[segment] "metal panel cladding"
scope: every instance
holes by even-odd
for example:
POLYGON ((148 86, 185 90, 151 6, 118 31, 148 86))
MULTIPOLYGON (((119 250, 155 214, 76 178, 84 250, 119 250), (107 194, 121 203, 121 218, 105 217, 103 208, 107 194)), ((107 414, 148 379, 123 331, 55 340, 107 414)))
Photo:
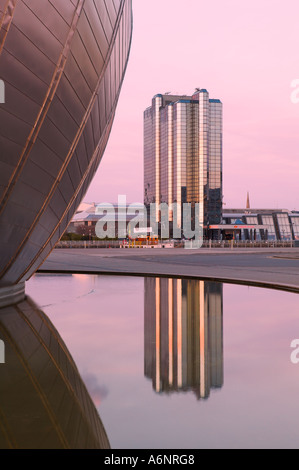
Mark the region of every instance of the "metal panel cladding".
POLYGON ((5 100, 0 106, 0 285, 10 285, 27 280, 45 260, 65 230, 88 188, 101 160, 110 132, 129 55, 132 33, 132 0, 0 0, 0 81, 5 100))

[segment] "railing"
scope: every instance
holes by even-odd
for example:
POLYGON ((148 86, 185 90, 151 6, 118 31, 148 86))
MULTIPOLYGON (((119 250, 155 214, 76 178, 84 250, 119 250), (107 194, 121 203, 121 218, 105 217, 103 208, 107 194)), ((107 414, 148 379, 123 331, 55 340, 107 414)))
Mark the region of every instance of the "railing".
MULTIPOLYGON (((142 244, 137 242, 131 241, 125 244, 121 241, 109 241, 102 240, 98 241, 60 241, 56 246, 57 249, 64 249, 101 248, 113 248, 117 249, 122 248, 122 249, 137 248, 184 248, 184 241, 159 241, 159 243, 155 245, 147 245, 146 243, 142 244)), ((202 248, 226 248, 230 249, 239 248, 294 248, 295 246, 299 246, 297 241, 239 241, 233 240, 219 241, 205 240, 203 243, 202 248)))
POLYGON ((232 248, 230 249, 237 248, 293 248, 296 246, 298 246, 296 242, 291 240, 285 241, 238 241, 234 240, 218 241, 213 241, 204 241, 202 247, 203 248, 232 248))
POLYGON ((120 248, 120 241, 109 241, 101 240, 99 241, 59 241, 55 248, 61 249, 64 248, 75 248, 73 249, 81 248, 79 249, 86 248, 120 248))

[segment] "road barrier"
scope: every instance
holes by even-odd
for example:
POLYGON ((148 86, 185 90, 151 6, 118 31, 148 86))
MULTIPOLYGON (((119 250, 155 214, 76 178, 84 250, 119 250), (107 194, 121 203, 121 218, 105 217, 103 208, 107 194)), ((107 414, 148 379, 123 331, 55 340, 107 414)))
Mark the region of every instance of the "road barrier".
MULTIPOLYGON (((125 243, 122 241, 109 241, 101 240, 95 241, 60 241, 56 246, 57 249, 63 249, 102 248, 121 249, 142 248, 184 248, 184 241, 165 240, 154 245, 150 245, 134 243, 134 241, 129 241, 125 243)), ((205 240, 201 248, 227 248, 231 249, 238 248, 290 248, 299 247, 298 241, 241 241, 231 240, 219 241, 205 240)))

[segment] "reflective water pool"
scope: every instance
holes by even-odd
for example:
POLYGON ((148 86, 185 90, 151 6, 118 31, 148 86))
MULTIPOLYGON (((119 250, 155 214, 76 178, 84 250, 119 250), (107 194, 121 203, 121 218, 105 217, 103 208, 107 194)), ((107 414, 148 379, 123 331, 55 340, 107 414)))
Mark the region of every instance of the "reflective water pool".
MULTIPOLYGON (((51 331, 55 328, 65 344, 60 344, 59 348, 49 339, 47 349, 50 358, 59 357, 58 375, 67 374, 81 390, 84 383, 87 390, 83 398, 82 391, 77 392, 85 404, 90 398, 98 411, 101 421, 96 427, 101 439, 108 439, 111 447, 117 449, 138 449, 265 448, 297 448, 299 443, 299 431, 297 420, 299 409, 299 363, 290 359, 296 357, 291 341, 299 337, 299 314, 297 294, 274 290, 193 280, 76 275, 37 275, 27 284, 27 293, 52 322, 51 331), (78 367, 78 377, 73 371, 78 367)), ((62 414, 65 421, 69 415, 56 397, 55 420, 62 414)), ((6 393, 11 393, 8 381, 0 396, 0 421, 5 419, 1 405, 6 393)), ((0 376, 5 367, 12 377, 17 369, 7 361, 0 366, 0 376)), ((73 406, 73 430, 83 412, 73 406)), ((5 320, 0 317, 0 339, 6 331, 5 320)), ((18 393, 31 393, 21 380, 18 393)), ((94 421, 92 406, 88 405, 88 417, 94 421)), ((51 402, 51 385, 47 389, 46 401, 51 402)), ((62 425, 58 434, 69 438, 62 425)), ((35 328, 46 338, 43 325, 35 328)), ((71 446, 82 445, 82 441, 71 440, 71 446)), ((95 435, 91 433, 85 445, 89 445, 95 435)), ((35 351, 28 350, 30 359, 35 351)), ((27 315, 27 324, 33 316, 27 315)), ((14 332, 19 330, 14 323, 14 332)), ((45 433, 43 442, 48 441, 45 433)))

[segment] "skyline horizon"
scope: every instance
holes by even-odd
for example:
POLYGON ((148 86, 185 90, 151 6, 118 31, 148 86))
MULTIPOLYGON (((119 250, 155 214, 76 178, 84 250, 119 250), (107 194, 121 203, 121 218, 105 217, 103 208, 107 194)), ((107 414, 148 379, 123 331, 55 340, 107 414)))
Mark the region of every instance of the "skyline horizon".
MULTIPOLYGON (((291 100, 292 84, 298 74, 296 43, 297 26, 295 20, 299 5, 293 0, 289 1, 292 14, 281 9, 278 1, 265 0, 262 6, 255 0, 249 5, 240 4, 235 0, 230 0, 225 6, 218 0, 202 5, 200 10, 201 18, 212 18, 214 21, 200 22, 200 29, 196 15, 188 16, 188 22, 181 21, 182 9, 178 1, 164 0, 162 5, 156 0, 149 5, 143 0, 133 1, 133 42, 126 75, 109 142, 99 169, 83 201, 114 201, 118 194, 127 194, 130 201, 143 201, 143 112, 148 107, 153 96, 171 90, 171 93, 187 94, 197 87, 208 88, 211 98, 217 97, 223 102, 224 118, 224 146, 223 155, 224 207, 242 207, 246 200, 246 192, 250 193, 252 207, 263 207, 299 209, 299 205, 296 199, 298 146, 299 138, 296 126, 299 115, 299 105, 291 100), (148 31, 155 31, 154 35, 149 36, 148 31), (181 34, 177 34, 177 24, 181 34), (197 63, 194 57, 200 57, 197 63), (164 21, 171 16, 171 21, 164 21)), ((188 0, 188 6, 198 11, 197 0, 188 0)))
MULTIPOLYGON (((299 210, 293 209, 292 210, 287 207, 282 206, 278 207, 270 206, 264 207, 252 206, 251 204, 249 208, 246 207, 246 203, 244 205, 227 207, 225 203, 223 209, 237 209, 252 210, 256 209, 257 210, 267 209, 276 210, 285 210, 299 212, 299 210)), ((79 207, 84 204, 90 205, 111 204, 115 206, 119 205, 119 203, 115 201, 111 200, 110 201, 90 200, 82 200, 79 207)), ((132 205, 132 207, 135 203, 137 205, 141 204, 144 205, 144 201, 132 200, 127 200, 127 205, 132 205)), ((119 194, 118 197, 122 198, 127 196, 123 194, 119 194)), ((247 198, 247 194, 246 192, 246 196, 247 198)))

